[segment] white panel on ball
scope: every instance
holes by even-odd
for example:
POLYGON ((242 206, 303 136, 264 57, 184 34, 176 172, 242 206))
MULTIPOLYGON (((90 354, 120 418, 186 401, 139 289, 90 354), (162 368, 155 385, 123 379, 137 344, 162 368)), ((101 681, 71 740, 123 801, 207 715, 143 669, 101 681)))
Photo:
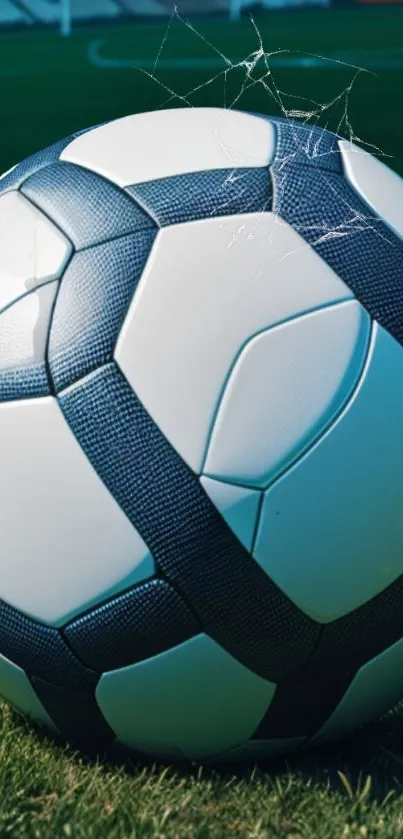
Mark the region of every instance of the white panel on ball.
POLYGON ((141 279, 118 340, 115 356, 123 372, 149 413, 186 462, 197 472, 201 472, 212 424, 225 381, 240 350, 253 335, 269 327, 318 307, 353 297, 352 293, 330 268, 292 228, 272 213, 258 213, 203 220, 172 226, 160 231, 141 279))
MULTIPOLYGON (((403 238, 403 181, 401 177, 375 157, 349 141, 339 140, 339 146, 342 157, 345 175, 355 189, 369 206, 374 210, 377 215, 399 235, 403 238)), ((373 225, 374 221, 369 221, 368 225, 373 225)))
POLYGON ((301 610, 319 622, 330 622, 350 612, 380 593, 403 573, 403 521, 400 500, 403 496, 403 468, 396 468, 396 458, 400 456, 403 421, 403 348, 384 330, 375 323, 369 356, 361 381, 341 416, 316 445, 266 492, 253 555, 271 578, 301 610), (381 546, 378 535, 383 533, 381 546))
POLYGON ((72 251, 72 246, 59 230, 44 215, 19 193, 11 191, 0 196, 0 311, 19 297, 41 285, 60 277, 72 251))
POLYGON ((267 166, 272 160, 275 149, 275 133, 272 124, 265 118, 232 110, 213 108, 177 108, 128 116, 99 127, 73 140, 62 152, 61 159, 87 168, 122 186, 193 172, 214 169, 267 166))
POLYGON ((248 488, 214 480, 208 477, 202 476, 200 481, 205 491, 232 530, 247 550, 251 552, 262 498, 262 493, 248 488))
POLYGON ((95 472, 67 425, 55 399, 49 398, 7 403, 0 406, 0 506, 1 564, 0 599, 30 616, 50 625, 59 625, 82 610, 154 573, 154 563, 145 544, 95 472))
POLYGON ((370 318, 358 301, 351 300, 337 305, 321 309, 264 332, 254 338, 244 347, 232 371, 218 412, 204 469, 205 474, 215 478, 258 488, 265 488, 322 433, 346 403, 362 372, 368 348, 371 325, 370 318))
POLYGON ((101 678, 96 691, 96 698, 103 714, 119 741, 129 747, 178 757, 178 752, 190 759, 199 759, 223 752, 242 744, 249 739, 258 726, 266 712, 276 689, 275 684, 265 680, 242 665, 205 634, 201 634, 163 653, 143 662, 104 674, 101 678))
POLYGON ((22 713, 30 717, 40 724, 45 726, 57 734, 58 732, 56 727, 38 698, 25 672, 19 667, 2 655, 0 655, 0 696, 22 713))
POLYGON ((59 281, 54 281, 22 297, 0 314, 0 370, 15 367, 21 368, 25 366, 43 361, 45 357, 51 314, 59 285, 59 281))

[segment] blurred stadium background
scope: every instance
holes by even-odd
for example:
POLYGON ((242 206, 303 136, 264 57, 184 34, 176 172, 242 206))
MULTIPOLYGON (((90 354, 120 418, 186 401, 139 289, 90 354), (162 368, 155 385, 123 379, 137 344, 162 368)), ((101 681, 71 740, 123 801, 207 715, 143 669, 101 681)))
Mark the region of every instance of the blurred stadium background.
POLYGON ((137 111, 184 104, 234 107, 267 113, 297 116, 363 142, 364 147, 383 155, 386 162, 403 175, 403 139, 402 100, 403 78, 403 6, 394 0, 240 0, 177 0, 174 8, 173 0, 0 0, 0 72, 1 98, 0 171, 4 171, 28 154, 75 130, 137 111), (71 19, 71 37, 61 38, 62 29, 68 30, 71 19))

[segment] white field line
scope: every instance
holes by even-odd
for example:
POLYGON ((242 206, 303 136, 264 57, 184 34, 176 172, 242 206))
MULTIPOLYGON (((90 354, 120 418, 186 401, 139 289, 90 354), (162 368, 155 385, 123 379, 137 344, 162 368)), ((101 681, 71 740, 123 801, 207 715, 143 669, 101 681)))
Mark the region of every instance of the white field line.
MULTIPOLYGON (((397 47, 391 50, 379 49, 350 49, 339 53, 322 56, 299 54, 288 54, 274 55, 269 59, 270 67, 304 69, 302 68, 340 69, 340 65, 345 65, 359 69, 403 69, 403 47, 397 47)), ((212 57, 160 58, 157 63, 152 59, 147 58, 129 59, 121 59, 103 56, 101 51, 106 41, 98 39, 91 42, 88 49, 88 62, 94 66, 107 69, 136 69, 149 71, 155 73, 159 70, 222 70, 242 65, 242 59, 226 62, 218 56, 212 57)))
MULTIPOLYGON (((270 60, 270 67, 292 69, 340 69, 341 64, 358 69, 403 69, 403 47, 396 47, 390 50, 375 48, 371 50, 353 49, 323 56, 300 54, 288 54, 274 55, 270 60)), ((156 64, 154 59, 145 58, 131 59, 121 59, 103 56, 101 51, 106 40, 94 40, 89 43, 87 58, 90 65, 105 69, 137 69, 155 73, 159 70, 222 70, 241 65, 242 59, 232 61, 227 63, 218 56, 206 57, 160 58, 156 64)), ((8 67, 0 64, 0 77, 7 78, 43 75, 43 71, 38 68, 20 66, 8 67)))

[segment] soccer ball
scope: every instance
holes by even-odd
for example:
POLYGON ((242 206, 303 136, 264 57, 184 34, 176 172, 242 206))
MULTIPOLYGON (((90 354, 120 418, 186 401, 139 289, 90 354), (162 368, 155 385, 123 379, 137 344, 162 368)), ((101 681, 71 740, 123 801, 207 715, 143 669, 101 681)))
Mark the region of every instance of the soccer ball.
POLYGON ((156 756, 199 760, 279 753, 334 739, 386 711, 403 696, 403 192, 401 179, 374 157, 328 131, 287 120, 218 109, 183 108, 129 116, 68 137, 20 164, 0 179, 0 692, 13 706, 73 742, 104 749, 111 741, 156 756))

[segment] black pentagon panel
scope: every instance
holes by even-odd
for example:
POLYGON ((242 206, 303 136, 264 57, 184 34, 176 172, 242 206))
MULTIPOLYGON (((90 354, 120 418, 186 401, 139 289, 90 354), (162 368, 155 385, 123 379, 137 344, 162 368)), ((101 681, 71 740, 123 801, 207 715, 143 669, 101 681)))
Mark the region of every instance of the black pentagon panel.
POLYGON ((47 371, 46 363, 42 362, 37 364, 12 368, 13 369, 0 370, 0 403, 2 402, 42 397, 51 395, 51 389, 47 371))
POLYGON ((321 634, 317 645, 306 665, 291 678, 298 680, 321 678, 329 678, 336 673, 343 673, 355 671, 398 641, 403 637, 403 612, 402 608, 403 592, 403 575, 372 599, 350 613, 328 624, 322 626, 321 634))
POLYGON ((80 662, 66 644, 58 630, 44 625, 26 616, 4 602, 0 601, 0 646, 1 654, 20 667, 30 676, 46 679, 51 679, 55 684, 77 690, 93 686, 96 682, 97 675, 80 662))
POLYGON ((114 740, 114 735, 103 716, 95 699, 94 688, 86 693, 75 691, 65 686, 61 687, 50 683, 42 679, 33 677, 30 681, 39 699, 62 736, 73 745, 77 744, 82 748, 94 749, 99 753, 105 750, 114 740))
POLYGON ((64 150, 75 138, 92 130, 98 125, 93 127, 79 131, 60 140, 42 150, 31 155, 16 166, 10 173, 0 180, 0 195, 5 192, 18 189, 25 180, 30 176, 58 160, 60 155, 64 150))
POLYGON ((156 234, 156 230, 146 230, 89 249, 75 255, 64 275, 55 308, 50 334, 48 353, 48 361, 54 387, 57 392, 112 359, 115 346, 123 321, 149 255, 156 234))
POLYGON ((20 190, 27 198, 47 215, 67 236, 78 250, 135 232, 155 228, 155 224, 147 214, 121 189, 93 172, 72 164, 58 161, 41 170, 27 179, 20 190))
POLYGON ((275 585, 236 538, 203 490, 198 479, 167 440, 142 405, 117 367, 113 362, 97 371, 59 395, 59 403, 67 422, 98 474, 143 538, 164 575, 195 612, 204 631, 253 671, 277 682, 304 665, 317 641, 320 626, 299 610, 275 585))
POLYGON ((143 205, 153 216, 161 226, 177 224, 193 220, 246 213, 266 212, 271 210, 272 190, 271 179, 267 167, 260 168, 244 168, 212 170, 169 177, 127 187, 126 191, 143 205))
POLYGON ((325 679, 320 679, 295 683, 283 683, 278 686, 272 701, 252 740, 265 740, 275 738, 288 737, 311 736, 320 730, 339 704, 354 678, 355 673, 348 673, 339 675, 332 675, 325 679))
POLYGON ((127 666, 156 655, 187 640, 201 631, 199 622, 174 589, 164 579, 154 579, 99 606, 73 621, 64 628, 63 633, 72 649, 84 663, 95 670, 106 671, 127 666))
POLYGON ((280 166, 272 169, 274 189, 273 210, 298 232, 328 264, 353 292, 371 316, 403 344, 403 242, 364 203, 343 176, 308 166, 280 166))
POLYGON ((290 167, 297 165, 307 165, 336 173, 343 174, 343 168, 341 156, 338 144, 338 138, 334 133, 310 124, 303 124, 294 120, 285 118, 270 118, 270 122, 274 125, 276 132, 276 150, 274 160, 272 165, 276 168, 281 169, 285 176, 290 171, 290 167))

